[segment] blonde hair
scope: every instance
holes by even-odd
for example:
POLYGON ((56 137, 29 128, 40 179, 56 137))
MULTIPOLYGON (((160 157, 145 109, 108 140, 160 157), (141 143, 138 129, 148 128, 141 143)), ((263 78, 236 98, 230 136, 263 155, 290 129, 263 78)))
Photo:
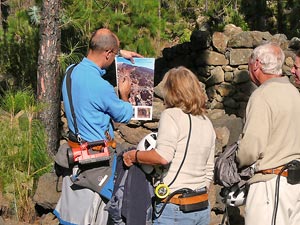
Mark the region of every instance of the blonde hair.
POLYGON ((188 69, 182 66, 170 69, 165 75, 163 79, 163 86, 164 102, 167 108, 177 107, 183 110, 183 112, 192 114, 193 115, 203 115, 206 111, 206 105, 207 97, 204 89, 202 85, 203 85, 198 79, 194 73, 188 69))

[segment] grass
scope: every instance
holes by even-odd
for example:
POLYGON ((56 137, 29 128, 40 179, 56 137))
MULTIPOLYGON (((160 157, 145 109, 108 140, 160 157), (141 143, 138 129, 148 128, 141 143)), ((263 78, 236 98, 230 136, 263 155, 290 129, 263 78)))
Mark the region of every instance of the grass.
POLYGON ((5 92, 2 98, 0 112, 0 147, 1 151, 0 158, 0 186, 5 197, 10 203, 10 210, 17 220, 29 222, 35 217, 35 212, 34 205, 32 201, 35 185, 39 177, 44 173, 49 171, 52 167, 52 161, 46 151, 46 134, 41 122, 36 117, 37 113, 41 110, 43 106, 38 104, 35 100, 33 92, 28 89, 18 91, 14 91, 10 90, 5 92))

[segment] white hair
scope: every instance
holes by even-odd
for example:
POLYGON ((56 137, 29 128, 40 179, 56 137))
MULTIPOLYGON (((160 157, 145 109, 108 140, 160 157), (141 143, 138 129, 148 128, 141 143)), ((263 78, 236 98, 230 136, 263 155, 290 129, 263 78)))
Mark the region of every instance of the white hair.
POLYGON ((266 43, 259 46, 254 49, 251 55, 251 60, 253 61, 257 60, 261 63, 262 67, 261 69, 265 74, 280 75, 282 74, 282 67, 284 63, 285 56, 283 51, 277 43, 266 43))

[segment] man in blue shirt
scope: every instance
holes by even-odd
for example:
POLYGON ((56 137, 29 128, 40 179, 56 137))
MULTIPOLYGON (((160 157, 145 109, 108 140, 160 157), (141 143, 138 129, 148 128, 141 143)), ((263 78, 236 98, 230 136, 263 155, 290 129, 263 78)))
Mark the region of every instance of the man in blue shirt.
MULTIPOLYGON (((116 55, 118 54, 119 44, 118 38, 109 29, 98 29, 92 36, 89 45, 89 51, 87 56, 73 69, 71 77, 72 79, 72 95, 77 124, 80 136, 84 140, 89 141, 106 140, 105 132, 109 131, 110 136, 113 138, 113 131, 110 119, 116 122, 125 123, 129 122, 133 114, 133 110, 132 106, 128 101, 131 85, 131 79, 128 77, 118 84, 119 87, 120 99, 117 95, 112 85, 101 77, 106 73, 105 69, 113 63, 116 55)), ((74 124, 70 109, 66 86, 66 82, 64 79, 62 91, 65 111, 70 131, 75 133, 74 124)), ((137 56, 142 57, 138 53, 121 50, 121 56, 132 59, 137 56)))
MULTIPOLYGON (((88 53, 79 64, 75 66, 71 74, 72 84, 71 89, 73 106, 75 114, 78 131, 75 129, 67 91, 66 78, 64 79, 62 89, 64 107, 70 133, 86 141, 94 141, 105 140, 114 138, 113 127, 110 120, 120 123, 127 123, 133 117, 133 107, 128 101, 131 85, 131 81, 128 76, 118 83, 119 98, 112 85, 102 77, 106 73, 106 69, 113 63, 116 56, 119 55, 134 62, 133 57, 143 57, 134 52, 123 50, 119 50, 119 42, 118 38, 114 33, 107 29, 102 28, 97 30, 93 33, 89 42, 89 48, 88 53)), ((69 176, 65 176, 63 180, 62 194, 54 212, 61 224, 78 224, 82 225, 89 224, 106 225, 108 216, 106 211, 104 211, 105 201, 98 193, 86 188, 71 188, 72 184, 69 176)))

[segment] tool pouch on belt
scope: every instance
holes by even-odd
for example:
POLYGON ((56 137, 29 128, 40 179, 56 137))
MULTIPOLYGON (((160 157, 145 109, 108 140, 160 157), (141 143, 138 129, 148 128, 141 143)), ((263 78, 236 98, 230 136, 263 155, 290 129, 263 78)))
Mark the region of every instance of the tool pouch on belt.
POLYGON ((57 165, 55 168, 57 176, 64 175, 64 174, 70 176, 72 183, 81 187, 87 188, 98 193, 103 197, 109 200, 112 195, 114 185, 113 183, 116 166, 117 153, 111 148, 109 148, 110 152, 110 156, 108 160, 101 161, 90 164, 81 164, 77 163, 72 165, 69 164, 68 152, 71 148, 68 143, 64 143, 66 144, 61 145, 58 151, 55 156, 55 164, 57 165))
POLYGON ((186 212, 188 212, 199 211, 207 208, 209 204, 208 199, 208 195, 206 189, 202 191, 191 191, 193 192, 184 193, 180 196, 178 197, 180 201, 179 207, 181 211, 186 212))

